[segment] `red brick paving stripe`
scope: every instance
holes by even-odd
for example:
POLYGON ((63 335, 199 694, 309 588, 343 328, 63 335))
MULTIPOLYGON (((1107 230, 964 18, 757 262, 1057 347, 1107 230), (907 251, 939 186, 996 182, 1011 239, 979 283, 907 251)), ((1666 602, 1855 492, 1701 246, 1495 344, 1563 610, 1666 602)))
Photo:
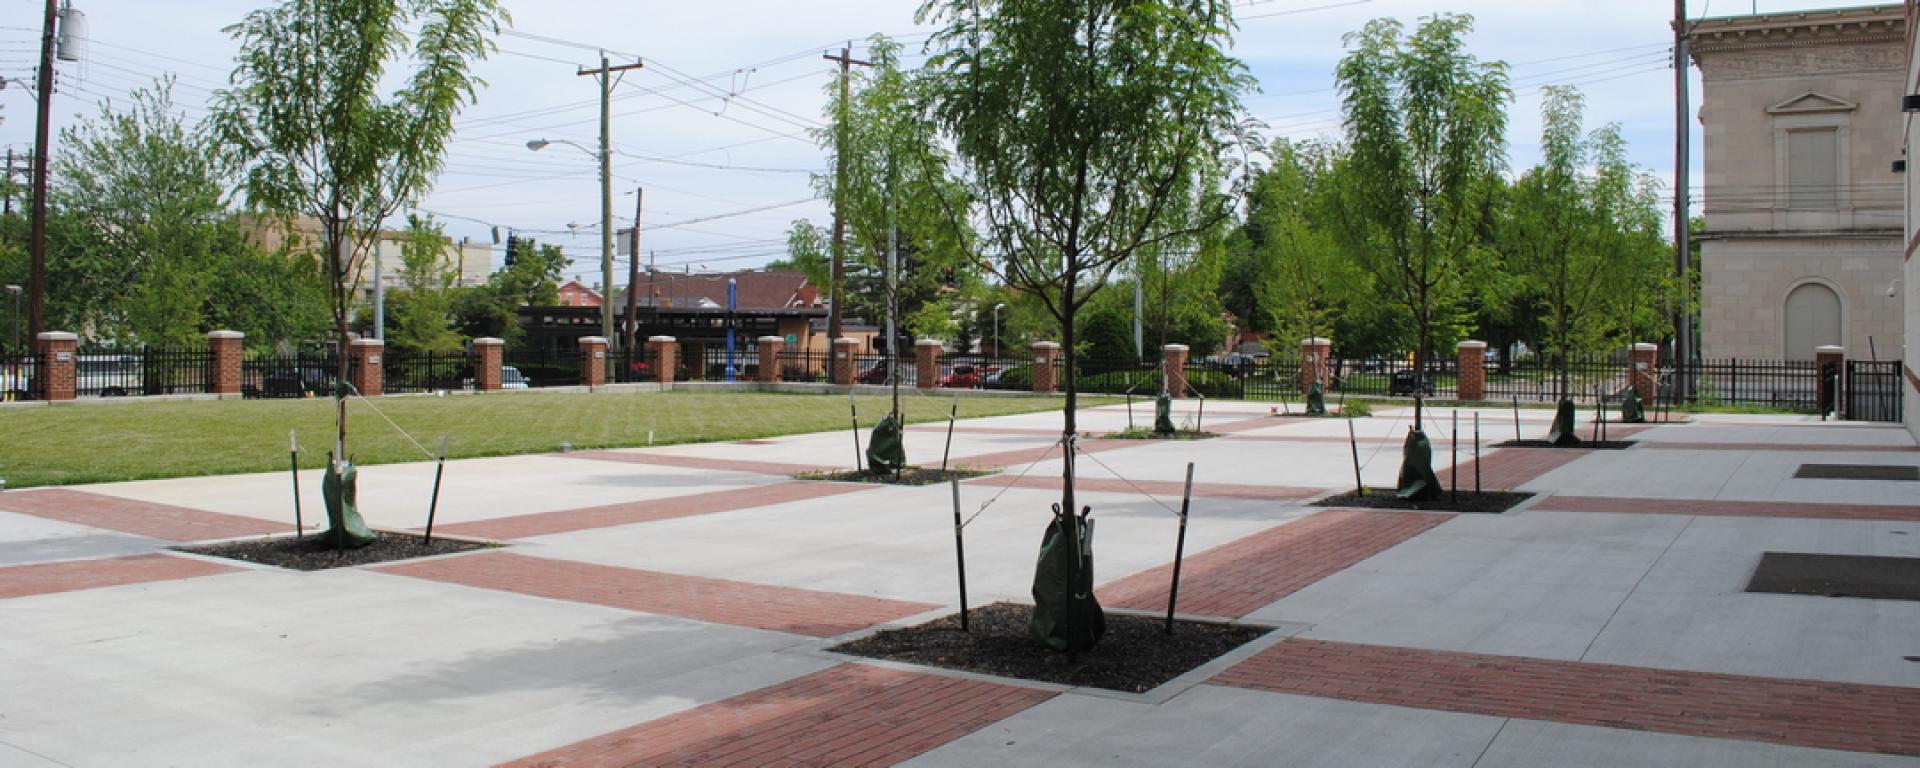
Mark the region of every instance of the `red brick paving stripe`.
MULTIPOLYGON (((1593 449, 1551 448, 1503 448, 1482 456, 1479 460, 1482 486, 1489 489, 1512 489, 1531 481, 1553 470, 1593 453, 1593 449)), ((1459 476, 1463 485, 1471 483, 1476 461, 1465 457, 1465 451, 1459 466, 1459 476)))
MULTIPOLYGON (((1187 614, 1240 618, 1451 519, 1449 515, 1342 509, 1329 509, 1184 559, 1178 611, 1187 614)), ((1110 606, 1164 611, 1172 566, 1168 564, 1111 582, 1097 589, 1098 600, 1110 606)))
POLYGON ((605 505, 522 515, 439 526, 449 534, 497 539, 513 539, 701 515, 759 507, 855 492, 878 486, 819 482, 791 482, 605 505))
POLYGON ((1595 726, 1885 754, 1920 755, 1920 688, 1911 688, 1663 670, 1625 666, 1288 639, 1219 675, 1213 682, 1236 687, 1389 705, 1595 726))
POLYGON ((502 765, 526 768, 574 768, 580 766, 657 766, 663 768, 725 766, 888 766, 911 759, 1054 697, 1054 693, 993 683, 855 664, 846 664, 502 765))
POLYGON ((1554 495, 1536 503, 1531 510, 1566 512, 1595 512, 1733 517, 1860 520, 1920 522, 1920 505, 1865 505, 1843 504, 1630 498, 1572 496, 1554 495))
POLYGON ((940 606, 880 598, 758 584, 496 552, 382 567, 375 570, 404 576, 710 622, 828 638, 935 609, 940 606))
POLYGON ((0 599, 199 577, 240 570, 233 567, 195 559, 155 554, 120 558, 35 564, 0 568, 0 599))
POLYGON ((1885 446, 1779 442, 1771 443, 1697 443, 1660 441, 1641 443, 1642 447, 1659 450, 1736 451, 1830 452, 1920 452, 1920 446, 1885 446))
POLYGON ((43 489, 23 492, 10 492, 0 497, 0 510, 126 533, 176 541, 192 541, 268 534, 291 530, 291 521, 279 523, 234 515, 66 489, 43 489))
POLYGON ((566 458, 622 463, 764 474, 787 475, 837 469, 837 466, 718 458, 652 453, 609 451, 575 451, 568 453, 554 455, 566 458))
MULTIPOLYGON (((1329 489, 1321 488, 1221 483, 1195 483, 1193 491, 1194 497, 1278 501, 1294 501, 1318 495, 1329 489)), ((1132 484, 1116 478, 1093 478, 1078 476, 1075 481, 1076 490, 1089 492, 1136 493, 1136 488, 1164 499, 1177 499, 1184 491, 1184 483, 1172 481, 1133 480, 1132 484)), ((1029 476, 1009 479, 999 476, 989 476, 967 481, 969 485, 1057 490, 1060 486, 1060 479, 1052 476, 1029 476)))

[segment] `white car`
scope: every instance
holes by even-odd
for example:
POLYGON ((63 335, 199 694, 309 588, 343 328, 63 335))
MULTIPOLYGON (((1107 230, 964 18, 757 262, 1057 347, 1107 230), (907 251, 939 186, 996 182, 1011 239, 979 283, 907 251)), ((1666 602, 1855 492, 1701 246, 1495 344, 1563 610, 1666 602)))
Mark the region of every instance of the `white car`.
POLYGON ((517 367, 511 366, 503 366, 501 377, 501 385, 503 389, 529 389, 528 381, 517 367))

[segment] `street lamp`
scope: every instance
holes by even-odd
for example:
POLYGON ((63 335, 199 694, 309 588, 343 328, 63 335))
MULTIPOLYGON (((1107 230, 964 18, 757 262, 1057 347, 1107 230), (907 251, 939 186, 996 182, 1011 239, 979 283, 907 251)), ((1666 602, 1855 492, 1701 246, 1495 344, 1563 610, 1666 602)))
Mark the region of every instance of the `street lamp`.
POLYGON ((610 343, 617 343, 618 339, 614 331, 612 292, 614 288, 613 264, 614 250, 613 238, 611 177, 608 152, 594 150, 569 140, 550 140, 543 138, 526 141, 526 146, 531 151, 539 151, 552 144, 558 143, 570 145, 596 158, 599 164, 602 197, 601 236, 602 274, 603 296, 601 306, 602 336, 608 339, 610 343))
POLYGON ((736 377, 735 354, 736 342, 737 279, 729 277, 727 281, 727 325, 726 348, 727 359, 725 371, 725 381, 732 382, 736 377))
POLYGON ((20 333, 20 303, 23 292, 22 286, 10 284, 4 286, 4 291, 12 296, 13 312, 12 328, 13 332, 13 346, 16 352, 21 348, 20 333))
POLYGON ((999 313, 1005 306, 1004 302, 993 307, 994 331, 993 339, 995 356, 1004 356, 1003 345, 1001 338, 1000 331, 999 313))

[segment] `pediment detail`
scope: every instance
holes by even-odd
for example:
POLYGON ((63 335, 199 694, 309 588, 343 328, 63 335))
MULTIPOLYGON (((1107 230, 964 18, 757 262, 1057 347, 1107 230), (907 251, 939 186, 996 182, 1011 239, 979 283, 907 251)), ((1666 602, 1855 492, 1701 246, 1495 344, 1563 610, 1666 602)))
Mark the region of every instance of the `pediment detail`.
POLYGON ((1858 105, 1847 100, 1811 91, 1768 108, 1767 112, 1771 114, 1797 114, 1843 112, 1850 112, 1856 109, 1858 105))

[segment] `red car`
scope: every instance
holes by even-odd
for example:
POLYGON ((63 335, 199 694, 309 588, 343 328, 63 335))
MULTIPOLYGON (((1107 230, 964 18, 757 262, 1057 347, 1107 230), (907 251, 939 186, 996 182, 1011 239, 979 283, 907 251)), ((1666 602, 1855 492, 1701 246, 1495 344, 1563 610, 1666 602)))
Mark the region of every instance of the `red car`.
POLYGON ((939 386, 950 388, 979 388, 982 383, 982 372, 977 367, 970 365, 958 365, 953 367, 950 373, 939 381, 939 386))

